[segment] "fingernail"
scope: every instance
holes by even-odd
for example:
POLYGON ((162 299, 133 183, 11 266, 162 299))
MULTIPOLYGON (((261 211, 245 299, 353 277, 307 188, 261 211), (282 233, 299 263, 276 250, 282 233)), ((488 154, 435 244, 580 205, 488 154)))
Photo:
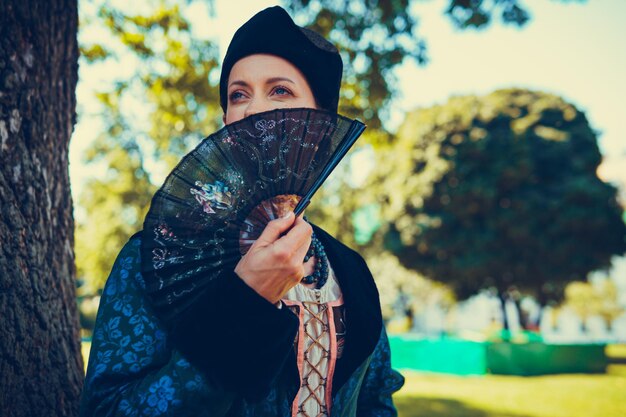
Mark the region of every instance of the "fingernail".
POLYGON ((294 213, 290 211, 291 212, 288 212, 281 217, 284 219, 288 219, 286 218, 292 217, 290 216, 294 213))

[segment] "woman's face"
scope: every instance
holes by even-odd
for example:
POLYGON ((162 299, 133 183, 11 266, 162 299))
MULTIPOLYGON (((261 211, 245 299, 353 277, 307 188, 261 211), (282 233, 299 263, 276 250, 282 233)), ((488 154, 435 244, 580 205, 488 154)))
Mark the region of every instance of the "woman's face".
POLYGON ((241 59, 235 63, 230 72, 228 82, 228 101, 227 110, 223 117, 224 124, 229 124, 254 114, 280 108, 317 108, 314 96, 308 83, 301 71, 285 59, 273 55, 261 54, 255 54, 241 59))

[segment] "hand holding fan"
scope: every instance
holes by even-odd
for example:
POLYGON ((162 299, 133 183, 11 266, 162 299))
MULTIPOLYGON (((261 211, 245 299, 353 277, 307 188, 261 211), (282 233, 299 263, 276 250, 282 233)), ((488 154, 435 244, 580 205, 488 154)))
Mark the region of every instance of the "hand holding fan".
POLYGON ((365 126, 361 123, 327 111, 308 109, 280 109, 254 115, 226 126, 203 140, 197 147, 183 158, 154 196, 142 232, 142 269, 147 291, 156 310, 166 319, 171 319, 191 305, 209 282, 225 272, 232 272, 236 264, 262 232, 268 222, 291 211, 300 214, 308 204, 310 199, 364 130, 365 126))

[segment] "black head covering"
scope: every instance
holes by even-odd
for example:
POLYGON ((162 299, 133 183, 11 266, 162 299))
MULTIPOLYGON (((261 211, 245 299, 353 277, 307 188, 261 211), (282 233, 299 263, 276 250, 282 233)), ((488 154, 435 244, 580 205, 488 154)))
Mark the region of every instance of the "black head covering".
POLYGON ((228 48, 222 67, 220 81, 220 98, 222 110, 226 112, 228 101, 228 78, 232 68, 236 62, 245 57, 254 54, 269 54, 278 56, 287 60, 295 66, 302 72, 309 84, 318 105, 322 108, 330 111, 337 112, 341 79, 343 66, 341 58, 335 46, 314 31, 296 25, 286 11, 277 5, 266 9, 258 13, 237 30, 228 48))

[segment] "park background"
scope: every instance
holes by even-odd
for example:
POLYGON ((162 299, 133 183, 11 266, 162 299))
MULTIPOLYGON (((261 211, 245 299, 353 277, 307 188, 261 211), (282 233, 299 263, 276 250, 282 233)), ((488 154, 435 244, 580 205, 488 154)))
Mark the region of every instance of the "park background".
MULTIPOLYGON (((386 324, 394 342, 411 341, 521 344, 545 342, 606 347, 607 362, 601 372, 529 376, 446 373, 401 369, 408 382, 395 397, 401 416, 617 416, 626 414, 626 270, 624 231, 626 196, 626 149, 623 99, 626 95, 626 54, 624 50, 626 3, 619 0, 434 1, 321 1, 282 2, 302 25, 311 24, 338 44, 347 63, 340 112, 367 122, 369 130, 316 197, 308 217, 365 255, 378 283, 386 324), (445 229, 452 221, 461 228, 445 229)), ((136 2, 112 1, 80 1, 78 116, 70 144, 69 165, 74 205, 77 297, 86 358, 100 293, 118 251, 132 234, 139 231, 152 194, 181 156, 221 125, 217 86, 219 66, 234 30, 258 11, 277 2, 257 1, 145 1, 136 2)), ((447 361, 463 362, 463 353, 447 361)))
MULTIPOLYGON (((374 2, 374 9, 362 2, 310 2, 305 9, 288 1, 300 24, 311 24, 317 14, 316 29, 332 33, 351 50, 354 66, 346 66, 344 95, 340 111, 368 122, 370 131, 330 180, 309 211, 311 218, 365 254, 378 282, 386 322, 397 355, 402 354, 405 360, 394 363, 410 367, 411 347, 421 359, 422 370, 402 369, 408 384, 395 396, 401 416, 527 416, 621 415, 626 409, 621 393, 626 386, 623 361, 626 338, 626 261, 618 256, 623 252, 623 231, 608 220, 594 231, 562 236, 565 255, 553 263, 594 251, 602 254, 574 270, 551 266, 537 273, 539 282, 526 286, 523 272, 510 282, 485 285, 475 277, 486 273, 483 267, 465 279, 482 283, 468 286, 460 279, 441 283, 436 274, 450 275, 426 263, 410 261, 419 253, 390 247, 389 230, 418 221, 424 207, 412 203, 415 196, 459 192, 426 185, 441 182, 434 150, 423 152, 429 156, 401 162, 400 154, 435 141, 419 125, 444 125, 439 118, 458 124, 454 132, 444 131, 445 136, 471 129, 476 120, 456 122, 475 108, 521 107, 523 115, 567 109, 586 115, 592 142, 597 138, 601 161, 594 148, 562 148, 548 163, 569 171, 568 162, 587 152, 592 175, 617 188, 617 199, 624 208, 626 184, 626 154, 623 100, 625 92, 626 54, 622 52, 624 2, 547 1, 537 0, 518 4, 522 8, 507 21, 501 13, 507 8, 485 2, 482 20, 475 11, 446 13, 449 2, 431 1, 398 2, 395 7, 405 7, 399 23, 383 30, 383 13, 399 13, 388 2, 374 2), (608 344, 609 363, 605 373, 523 377, 482 374, 471 366, 434 368, 436 361, 467 362, 468 350, 459 350, 459 343, 524 343, 538 339, 560 344, 608 344), (356 16, 354 31, 362 31, 359 42, 347 40, 337 24, 349 15, 356 16), (411 188, 401 183, 418 171, 401 164, 420 165, 426 174, 411 188), (424 344, 401 345, 408 340, 444 343, 423 351, 424 344), (612 244, 599 246, 597 234, 605 235, 612 244), (503 297, 508 329, 503 329, 503 297), (372 12, 381 14, 362 27, 372 12), (414 213, 411 219, 399 214, 414 213)), ((70 169, 77 224, 76 247, 80 302, 87 352, 100 291, 117 251, 131 234, 140 229, 149 198, 179 158, 219 126, 216 90, 218 65, 235 30, 254 13, 276 2, 113 2, 81 2, 80 41, 84 51, 78 86, 79 120, 70 146, 70 169)), ((607 210, 586 198, 566 197, 568 204, 581 205, 583 213, 552 212, 559 217, 574 216, 561 227, 586 219, 607 216, 607 210)), ((521 156, 500 148, 484 163, 497 165, 501 157, 505 165, 485 170, 485 177, 502 175, 501 170, 516 164, 512 159, 521 156)), ((547 263, 553 248, 548 245, 518 261, 547 263)), ((481 179, 474 187, 487 189, 492 181, 481 179)), ((501 242, 514 257, 520 248, 501 242)), ((528 207, 530 217, 537 215, 537 207, 528 207)), ((528 220, 527 229, 542 227, 528 220)), ((441 240, 459 239, 451 234, 441 240)), ((539 146, 535 152, 550 152, 539 146)), ((511 119, 523 119, 518 112, 511 119)))

